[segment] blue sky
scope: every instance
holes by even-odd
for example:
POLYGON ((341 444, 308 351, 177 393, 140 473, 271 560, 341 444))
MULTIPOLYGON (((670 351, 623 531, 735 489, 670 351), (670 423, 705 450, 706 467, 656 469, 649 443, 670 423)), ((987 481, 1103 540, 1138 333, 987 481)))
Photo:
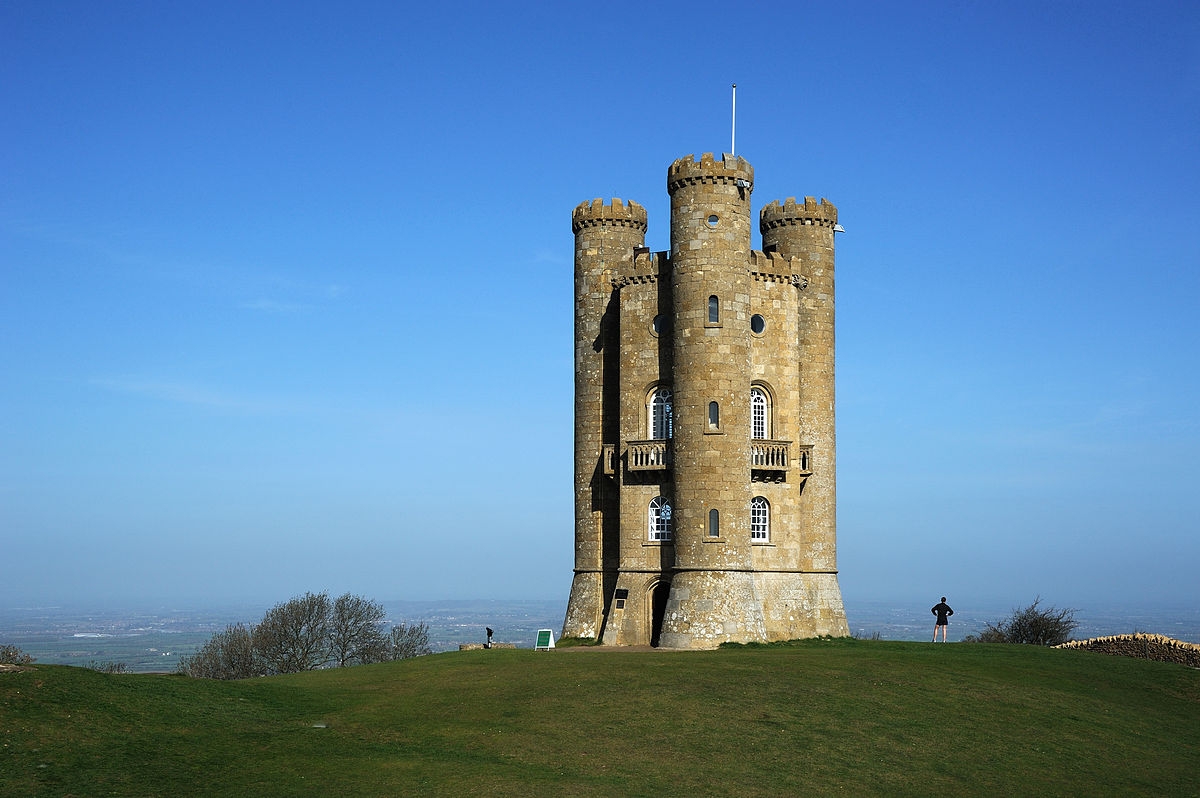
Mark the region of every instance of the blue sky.
POLYGON ((306 590, 352 591, 380 599, 567 598, 572 558, 572 207, 596 196, 636 199, 650 211, 649 246, 668 248, 666 168, 678 156, 730 148, 730 83, 738 82, 737 150, 756 167, 754 206, 806 193, 834 201, 847 232, 838 239, 839 564, 845 601, 950 597, 959 603, 1192 602, 1200 552, 1199 379, 1200 7, 1192 3, 444 4, 413 10, 396 3, 5 2, 0 8, 0 603, 276 601, 306 590))

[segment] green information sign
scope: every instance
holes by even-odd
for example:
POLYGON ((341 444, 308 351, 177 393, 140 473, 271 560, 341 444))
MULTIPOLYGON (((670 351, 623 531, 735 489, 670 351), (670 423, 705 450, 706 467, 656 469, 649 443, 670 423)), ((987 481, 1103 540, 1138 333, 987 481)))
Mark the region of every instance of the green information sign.
POLYGON ((537 636, 535 646, 535 650, 549 650, 554 648, 554 642, 552 630, 548 629, 542 629, 537 631, 537 636))

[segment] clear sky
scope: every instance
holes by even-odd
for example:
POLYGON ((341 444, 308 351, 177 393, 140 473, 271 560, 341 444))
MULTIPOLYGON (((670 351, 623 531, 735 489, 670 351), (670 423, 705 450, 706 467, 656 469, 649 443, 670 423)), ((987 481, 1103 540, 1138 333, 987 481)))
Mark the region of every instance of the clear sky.
POLYGON ((1193 2, 717 3, 437 3, 415 9, 398 2, 72 2, 7 0, 0 12, 0 606, 63 602, 281 600, 306 590, 351 591, 379 599, 567 598, 572 566, 572 207, 595 196, 635 199, 650 211, 649 246, 668 248, 666 169, 675 157, 730 149, 730 83, 737 82, 737 151, 756 167, 754 206, 805 194, 830 198, 847 232, 838 237, 839 564, 845 600, 1001 601, 1193 603, 1200 556, 1200 222, 1200 5, 1193 2))

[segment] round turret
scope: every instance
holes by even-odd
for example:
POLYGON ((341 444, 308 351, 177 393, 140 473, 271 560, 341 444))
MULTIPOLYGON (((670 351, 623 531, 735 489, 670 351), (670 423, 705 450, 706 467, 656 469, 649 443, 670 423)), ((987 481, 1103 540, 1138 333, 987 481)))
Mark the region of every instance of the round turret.
POLYGON ((799 421, 796 434, 800 442, 811 447, 814 466, 805 488, 811 515, 805 522, 806 533, 821 556, 814 558, 813 568, 836 571, 836 495, 834 247, 838 218, 837 207, 825 200, 806 196, 801 203, 790 197, 782 204, 776 201, 762 208, 760 222, 764 250, 799 259, 799 268, 808 285, 800 294, 799 322, 800 372, 799 421))
POLYGON ((748 253, 750 248, 750 196, 753 189, 754 170, 745 159, 727 154, 717 161, 711 153, 704 153, 698 161, 691 155, 678 159, 668 169, 667 188, 671 198, 671 251, 677 269, 704 268, 703 264, 716 260, 723 261, 733 253, 748 253))
POLYGON ((627 203, 618 198, 613 198, 610 204, 599 198, 579 203, 572 213, 572 231, 577 235, 586 228, 599 227, 624 227, 639 231, 643 236, 647 229, 647 213, 644 207, 632 200, 627 203))
POLYGON ((609 204, 598 198, 578 205, 572 213, 572 229, 575 235, 575 479, 576 537, 575 575, 563 634, 575 637, 598 637, 603 618, 604 596, 603 590, 604 540, 595 502, 598 495, 604 511, 616 515, 616 497, 597 484, 597 472, 606 442, 604 435, 603 395, 606 388, 604 351, 614 346, 615 325, 602 324, 612 294, 614 277, 633 264, 636 248, 642 247, 647 226, 647 214, 643 205, 614 198, 609 204))
POLYGON ((779 228, 812 226, 828 228, 831 233, 838 222, 838 208, 827 199, 822 199, 819 204, 815 197, 805 197, 803 203, 796 203, 796 197, 788 197, 781 206, 778 199, 763 207, 758 228, 765 238, 769 235, 775 235, 779 228))

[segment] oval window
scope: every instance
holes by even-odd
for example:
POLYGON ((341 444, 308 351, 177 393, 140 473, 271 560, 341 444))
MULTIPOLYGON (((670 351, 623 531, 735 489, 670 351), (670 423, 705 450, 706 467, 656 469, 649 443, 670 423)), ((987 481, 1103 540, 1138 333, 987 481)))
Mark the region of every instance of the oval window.
POLYGON ((751 319, 751 329, 754 334, 762 334, 765 329, 765 318, 759 314, 754 314, 751 319))
POLYGON ((718 225, 719 221, 719 217, 714 214, 708 216, 707 221, 708 226, 714 228, 718 225))

